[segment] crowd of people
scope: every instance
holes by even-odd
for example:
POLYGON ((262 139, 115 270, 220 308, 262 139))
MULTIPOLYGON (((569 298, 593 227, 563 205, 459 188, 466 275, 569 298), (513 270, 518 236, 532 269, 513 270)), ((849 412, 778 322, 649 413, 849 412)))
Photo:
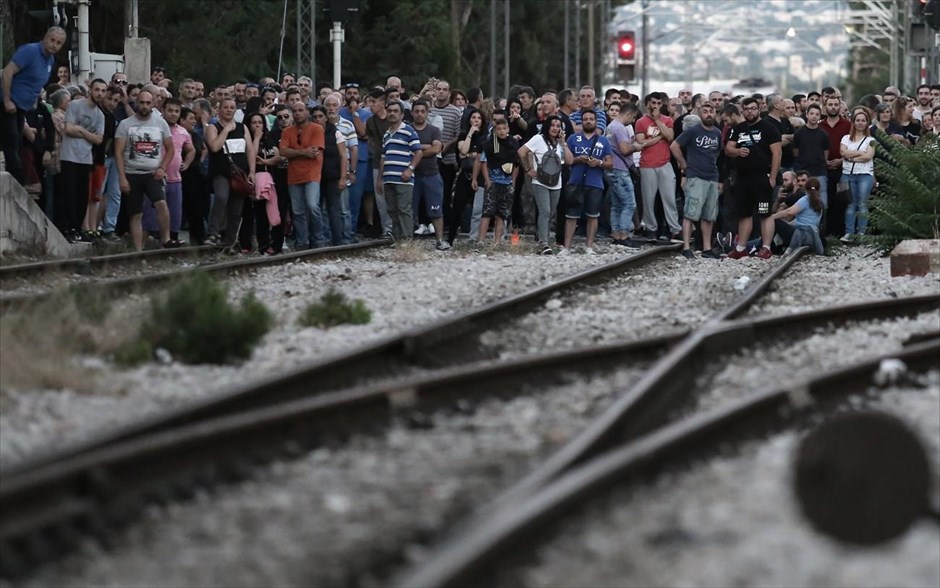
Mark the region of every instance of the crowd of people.
POLYGON ((653 92, 642 97, 614 88, 597 97, 592 86, 555 90, 514 84, 506 97, 486 97, 479 86, 462 91, 435 77, 410 94, 395 75, 372 87, 350 82, 337 89, 291 73, 208 88, 195 77, 172 82, 163 68, 154 67, 148 84, 131 84, 124 73, 75 85, 66 66, 53 67, 66 32, 53 26, 42 41, 20 47, 2 73, 4 166, 23 184, 69 241, 120 240, 127 235, 139 251, 150 237, 164 247, 179 247, 184 226, 193 244, 220 244, 235 252, 271 254, 383 236, 397 240, 432 237, 438 250, 448 251, 464 229, 474 247, 484 246, 492 228, 494 246, 530 235, 538 253, 570 255, 579 232, 585 237, 584 253, 593 254, 598 238, 629 248, 653 241, 682 240, 685 258, 765 257, 807 244, 821 254, 827 234, 850 241, 867 232, 867 201, 875 183, 874 159, 887 140, 910 146, 940 132, 940 85, 921 85, 910 98, 892 86, 849 107, 838 89, 829 86, 805 95, 734 95, 718 90, 706 94, 653 92))

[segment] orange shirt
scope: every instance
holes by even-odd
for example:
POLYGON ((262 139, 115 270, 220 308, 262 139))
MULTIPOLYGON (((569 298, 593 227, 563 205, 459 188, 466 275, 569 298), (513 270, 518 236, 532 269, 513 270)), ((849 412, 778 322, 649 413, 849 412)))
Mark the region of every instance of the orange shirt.
POLYGON ((323 163, 323 151, 325 147, 325 134, 324 129, 321 125, 310 122, 303 129, 293 126, 283 129, 279 146, 281 150, 286 148, 298 150, 318 147, 321 153, 320 157, 313 159, 303 157, 290 159, 288 165, 288 184, 292 185, 313 182, 320 182, 323 163))

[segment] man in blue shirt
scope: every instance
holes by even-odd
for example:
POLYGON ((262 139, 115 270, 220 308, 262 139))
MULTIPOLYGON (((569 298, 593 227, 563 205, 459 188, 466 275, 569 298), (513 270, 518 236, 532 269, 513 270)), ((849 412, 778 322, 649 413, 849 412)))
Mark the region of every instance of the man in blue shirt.
POLYGON ((569 255, 577 223, 582 215, 586 216, 586 254, 593 255, 593 243, 597 230, 603 196, 604 170, 613 169, 613 160, 611 148, 607 138, 596 134, 597 115, 593 109, 581 109, 581 132, 568 138, 567 144, 574 157, 569 180, 565 192, 567 199, 571 186, 581 185, 583 195, 579 202, 566 201, 566 216, 564 245, 558 255, 569 255))
POLYGON ((41 42, 23 45, 17 49, 11 60, 3 69, 0 90, 3 102, 0 131, 7 170, 22 184, 25 180, 19 153, 21 142, 21 136, 26 113, 34 109, 44 86, 51 74, 55 59, 55 55, 62 47, 66 39, 65 30, 59 27, 50 27, 41 42))
POLYGON ((393 235, 396 240, 411 238, 413 227, 412 199, 414 183, 413 174, 422 157, 422 151, 419 137, 413 128, 403 122, 404 107, 400 101, 390 101, 386 106, 387 119, 390 126, 383 136, 381 162, 379 173, 380 187, 377 183, 375 187, 378 195, 385 195, 389 214, 391 218, 393 235))

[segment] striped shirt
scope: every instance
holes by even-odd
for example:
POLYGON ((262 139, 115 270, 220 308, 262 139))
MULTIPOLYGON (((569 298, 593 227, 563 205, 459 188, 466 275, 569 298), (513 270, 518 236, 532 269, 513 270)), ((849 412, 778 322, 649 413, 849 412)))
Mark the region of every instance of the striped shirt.
POLYGON ((384 164, 382 179, 383 183, 414 185, 413 174, 407 182, 402 179, 402 175, 412 162, 414 152, 421 151, 420 140, 415 130, 409 125, 402 123, 395 133, 391 129, 385 133, 382 141, 383 151, 382 157, 384 164))
MULTIPOLYGON (((597 120, 596 125, 602 134, 606 131, 607 123, 606 113, 603 110, 595 109, 596 117, 597 120)), ((580 110, 576 110, 569 115, 572 125, 581 126, 582 114, 580 110)))
MULTIPOLYGON (((435 106, 431 107, 430 112, 441 117, 443 123, 441 140, 444 145, 448 144, 456 139, 460 131, 461 113, 460 109, 450 103, 442 108, 435 106)), ((453 147, 442 154, 443 163, 452 165, 456 165, 456 151, 453 147)))

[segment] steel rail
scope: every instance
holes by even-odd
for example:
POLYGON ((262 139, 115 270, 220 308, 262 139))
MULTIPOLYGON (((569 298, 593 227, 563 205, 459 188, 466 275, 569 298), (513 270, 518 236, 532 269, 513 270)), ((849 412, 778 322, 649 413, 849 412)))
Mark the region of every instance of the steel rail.
POLYGON ((96 255, 73 258, 4 265, 0 265, 0 280, 6 280, 26 277, 37 274, 69 271, 88 272, 145 260, 197 257, 213 253, 219 253, 223 251, 221 247, 202 245, 204 246, 191 246, 174 249, 154 249, 137 252, 126 252, 114 254, 96 255))
POLYGON ((294 400, 333 390, 352 387, 367 377, 394 377, 405 369, 414 366, 435 368, 453 365, 453 360, 463 361, 468 354, 462 350, 467 346, 475 347, 475 341, 469 341, 469 335, 477 335, 508 317, 517 317, 536 308, 552 295, 574 288, 592 284, 645 264, 655 257, 677 249, 678 244, 647 249, 621 259, 576 273, 512 296, 489 303, 479 308, 431 322, 336 355, 297 367, 288 372, 264 377, 238 386, 227 392, 189 404, 114 430, 61 452, 46 456, 39 455, 31 462, 13 469, 18 471, 123 440, 225 415, 251 410, 261 406, 294 400), (464 340, 464 346, 452 345, 443 353, 441 343, 454 341, 459 338, 464 340))
MULTIPOLYGON (((56 543, 56 537, 74 535, 128 520, 149 500, 185 496, 195 485, 246 476, 255 461, 264 462, 290 448, 292 452, 302 451, 329 439, 380 426, 402 410, 433 407, 460 398, 515 394, 524 383, 554 382, 560 372, 588 372, 616 367, 626 359, 648 358, 682 339, 684 331, 643 341, 627 342, 515 360, 441 370, 424 376, 332 393, 164 429, 98 447, 4 477, 0 490, 0 544, 13 563, 0 560, 2 570, 17 570, 17 552, 32 553, 30 545, 56 543)), ((877 316, 906 314, 940 306, 940 296, 893 300, 865 305, 854 305, 788 316, 746 320, 727 324, 721 332, 734 339, 751 334, 760 340, 773 339, 788 331, 806 332, 806 326, 877 316)))
MULTIPOLYGON (((361 252, 379 247, 390 245, 392 241, 388 239, 382 239, 341 246, 327 247, 271 256, 241 258, 223 262, 170 271, 96 281, 73 286, 102 295, 124 295, 139 291, 147 286, 174 281, 198 271, 212 273, 230 273, 242 270, 248 270, 298 261, 305 261, 361 252)), ((49 300, 60 293, 57 289, 35 294, 18 294, 0 295, 0 312, 25 307, 49 300)))
POLYGON ((502 555, 523 553, 544 538, 545 527, 583 506, 584 502, 617 485, 638 483, 662 469, 715 450, 728 442, 780 429, 807 414, 818 414, 848 396, 866 389, 883 359, 900 359, 912 370, 923 371, 937 368, 937 358, 940 354, 940 340, 934 339, 907 347, 903 350, 827 372, 802 383, 731 402, 718 408, 696 414, 655 430, 569 469, 549 484, 533 491, 526 499, 487 513, 464 524, 463 529, 430 553, 424 563, 404 572, 391 584, 419 588, 439 588, 486 584, 481 577, 502 555))

